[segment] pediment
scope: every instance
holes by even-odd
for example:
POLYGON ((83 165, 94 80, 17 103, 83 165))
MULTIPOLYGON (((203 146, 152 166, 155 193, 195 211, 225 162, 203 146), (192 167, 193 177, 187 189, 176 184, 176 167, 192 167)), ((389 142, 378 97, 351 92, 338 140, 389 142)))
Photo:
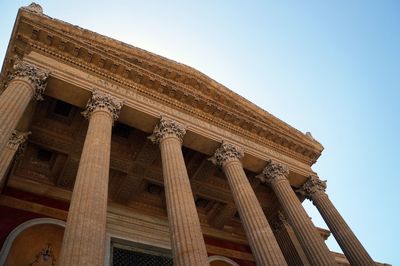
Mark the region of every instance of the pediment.
POLYGON ((18 14, 0 78, 4 84, 12 68, 13 56, 17 55, 21 57, 33 50, 96 74, 116 83, 124 84, 135 83, 136 87, 140 88, 142 93, 162 97, 172 105, 177 101, 185 105, 184 111, 214 123, 237 134, 269 147, 298 160, 311 165, 316 162, 323 149, 322 145, 310 136, 303 133, 294 128, 200 72, 190 67, 166 58, 93 32, 30 10, 26 8, 21 8, 18 14))

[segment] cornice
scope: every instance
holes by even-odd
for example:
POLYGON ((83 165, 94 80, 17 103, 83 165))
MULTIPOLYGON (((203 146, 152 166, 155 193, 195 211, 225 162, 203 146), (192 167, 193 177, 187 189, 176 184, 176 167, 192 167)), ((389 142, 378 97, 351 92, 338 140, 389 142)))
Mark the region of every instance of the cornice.
POLYGON ((182 109, 196 115, 200 118, 214 123, 232 132, 249 138, 298 160, 311 165, 317 160, 323 149, 319 143, 236 94, 193 68, 184 65, 146 51, 61 21, 20 8, 14 31, 2 70, 1 79, 9 72, 12 55, 17 53, 21 56, 33 49, 56 58, 76 67, 86 70, 125 86, 135 83, 136 87, 141 87, 143 93, 150 95, 176 106, 184 106, 182 109))

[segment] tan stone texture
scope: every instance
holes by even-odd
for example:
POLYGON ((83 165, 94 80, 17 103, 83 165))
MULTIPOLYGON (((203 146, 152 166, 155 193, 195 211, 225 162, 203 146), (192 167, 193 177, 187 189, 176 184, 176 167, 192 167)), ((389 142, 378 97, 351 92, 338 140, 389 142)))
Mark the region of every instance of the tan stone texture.
POLYGON ((0 192, 1 192, 5 184, 6 175, 5 177, 5 175, 7 171, 8 167, 9 167, 16 152, 16 150, 6 147, 0 156, 0 192))
MULTIPOLYGON (((85 114, 89 119, 89 124, 79 166, 71 201, 63 242, 60 258, 59 265, 66 265, 70 266, 81 265, 104 265, 106 238, 106 225, 107 203, 109 174, 110 154, 111 136, 114 114, 108 106, 104 106, 104 100, 101 104, 97 103, 97 108, 85 114)), ((88 107, 89 109, 93 106, 89 101, 88 107)))
POLYGON ((0 152, 4 150, 7 144, 8 140, 11 136, 13 131, 16 127, 22 116, 25 110, 32 98, 34 94, 34 89, 32 84, 25 80, 15 79, 10 82, 8 86, 0 96, 0 152))
POLYGON ((272 225, 273 230, 278 243, 287 262, 291 266, 303 265, 307 266, 310 265, 306 256, 292 228, 287 220, 286 216, 279 210, 277 217, 273 220, 272 225))
POLYGON ((210 265, 207 261, 207 253, 195 204, 181 148, 182 142, 182 138, 185 133, 185 131, 179 124, 168 120, 162 119, 151 137, 154 142, 159 142, 161 154, 165 192, 169 224, 174 265, 178 266, 195 265, 210 265))
POLYGON ((242 150, 230 144, 223 143, 217 150, 211 160, 216 164, 222 167, 227 179, 244 228, 254 257, 258 265, 287 265, 286 262, 258 200, 243 169, 240 159, 244 156, 242 150))

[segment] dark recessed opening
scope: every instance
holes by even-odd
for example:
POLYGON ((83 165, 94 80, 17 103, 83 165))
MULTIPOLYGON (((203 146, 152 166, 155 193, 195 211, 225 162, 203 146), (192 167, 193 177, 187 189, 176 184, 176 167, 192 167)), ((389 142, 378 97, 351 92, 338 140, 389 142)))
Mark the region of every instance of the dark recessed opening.
POLYGON ((209 200, 202 198, 198 198, 195 202, 196 206, 199 208, 206 208, 209 202, 209 200))
POLYGON ((52 152, 44 149, 39 149, 37 152, 37 159, 44 162, 48 162, 50 161, 52 156, 52 152))
POLYGON ((73 106, 65 102, 58 100, 57 100, 55 104, 53 112, 58 115, 59 115, 63 116, 68 117, 71 111, 72 107, 73 106))
POLYGON ((130 127, 126 125, 121 123, 117 123, 113 128, 113 134, 124 138, 128 138, 130 133, 131 128, 130 127))
POLYGON ((161 194, 161 193, 163 189, 161 186, 154 184, 148 184, 146 191, 150 193, 150 194, 154 194, 157 195, 161 194))

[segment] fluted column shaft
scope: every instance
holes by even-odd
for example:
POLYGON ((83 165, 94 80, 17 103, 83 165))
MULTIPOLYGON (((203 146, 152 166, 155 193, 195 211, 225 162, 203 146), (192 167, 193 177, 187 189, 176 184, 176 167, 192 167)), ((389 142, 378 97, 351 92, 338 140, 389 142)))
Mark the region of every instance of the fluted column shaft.
POLYGON ((89 120, 89 124, 83 148, 72 196, 60 255, 59 265, 67 266, 84 265, 90 266, 95 265, 104 265, 106 234, 106 220, 110 156, 111 136, 113 122, 122 103, 107 95, 95 92, 86 109, 85 115, 89 120), (114 106, 109 106, 110 102, 114 106))
POLYGON ((277 216, 271 224, 273 231, 278 243, 279 244, 284 255, 288 265, 293 265, 298 266, 296 265, 310 266, 306 255, 303 250, 299 241, 287 219, 287 217, 279 210, 277 216))
POLYGON ((46 82, 49 73, 39 69, 34 65, 18 60, 17 59, 14 67, 14 71, 9 78, 10 80, 6 88, 0 96, 0 153, 4 150, 13 131, 16 127, 29 103, 33 98, 37 99, 41 99, 41 94, 45 90, 46 82))
POLYGON ((9 139, 6 147, 0 155, 0 193, 5 185, 6 173, 14 157, 18 151, 21 152, 21 146, 26 140, 30 132, 22 133, 15 130, 12 133, 11 137, 9 139))
POLYGON ((266 183, 271 186, 283 208, 293 229, 296 234, 299 241, 311 265, 337 265, 334 259, 324 241, 304 209, 292 188, 291 187, 289 182, 286 178, 289 172, 286 166, 270 161, 268 161, 266 166, 263 171, 258 177, 261 181, 266 183))
POLYGON ((181 148, 183 135, 185 134, 185 128, 181 125, 171 120, 162 118, 160 122, 155 129, 153 135, 149 138, 160 145, 162 164, 167 209, 174 265, 178 266, 195 265, 210 265, 207 261, 207 252, 193 196, 181 148))
POLYGON ((243 169, 242 164, 240 160, 243 156, 243 152, 239 148, 227 143, 223 143, 217 150, 211 160, 216 164, 222 167, 227 179, 244 228, 254 257, 256 261, 257 265, 287 265, 286 262, 264 213, 243 169))
POLYGON ((334 236, 346 257, 349 261, 351 265, 375 265, 373 260, 357 238, 333 204, 325 192, 326 186, 325 182, 315 179, 312 177, 305 183, 305 188, 309 194, 305 195, 310 198, 315 206, 316 206, 327 225, 334 236))

